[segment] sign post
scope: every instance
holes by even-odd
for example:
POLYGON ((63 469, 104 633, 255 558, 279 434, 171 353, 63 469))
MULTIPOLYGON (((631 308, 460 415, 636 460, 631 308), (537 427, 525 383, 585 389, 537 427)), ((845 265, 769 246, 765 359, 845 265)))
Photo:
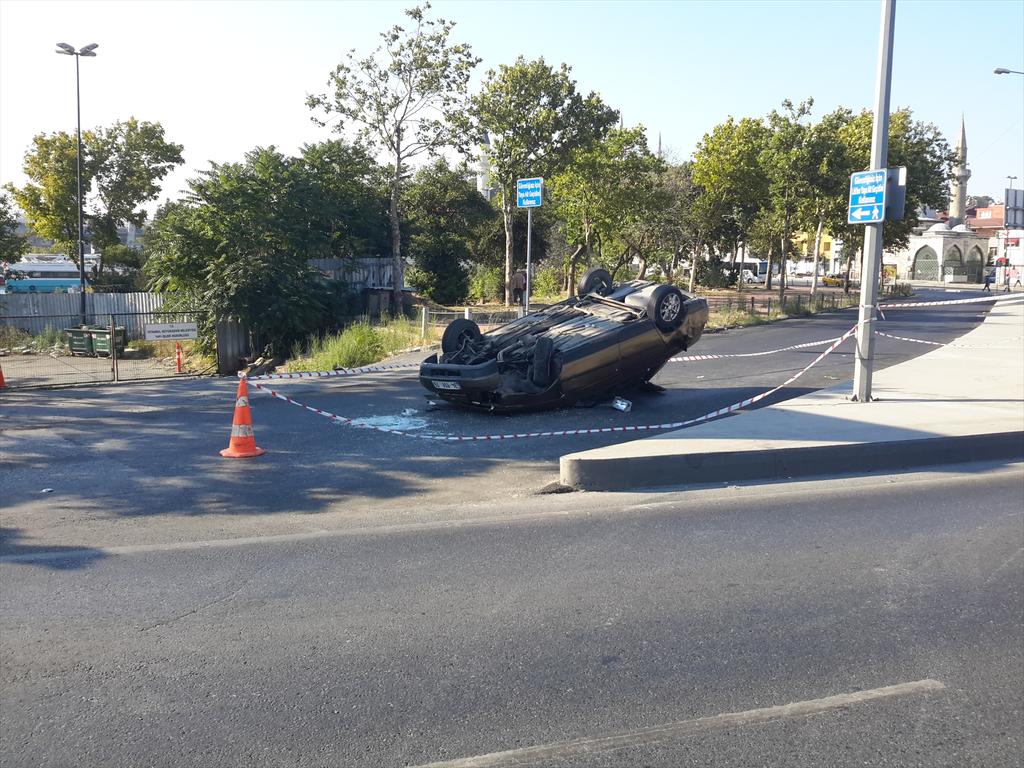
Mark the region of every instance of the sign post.
POLYGON ((871 392, 874 340, 874 328, 882 248, 883 223, 885 216, 885 195, 887 175, 888 138, 895 8, 895 0, 881 0, 881 22, 877 70, 874 118, 870 160, 871 167, 875 170, 851 176, 849 223, 866 223, 861 281, 861 294, 856 337, 856 351, 853 400, 864 403, 871 401, 871 392), (859 176, 864 177, 866 182, 856 188, 864 191, 855 196, 855 180, 859 176), (880 198, 874 190, 881 185, 880 198), (880 178, 880 185, 874 182, 876 178, 880 178))
POLYGON ((527 209, 528 217, 527 243, 524 303, 525 314, 529 314, 530 309, 531 263, 532 229, 532 209, 542 205, 543 178, 539 177, 523 179, 517 180, 517 207, 527 209))

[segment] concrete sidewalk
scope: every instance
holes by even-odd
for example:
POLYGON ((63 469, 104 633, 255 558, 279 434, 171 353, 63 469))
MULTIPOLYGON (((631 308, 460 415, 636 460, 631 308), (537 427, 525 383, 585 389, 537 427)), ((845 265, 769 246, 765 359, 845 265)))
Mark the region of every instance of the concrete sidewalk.
MULTIPOLYGON (((988 459, 1020 459, 1024 454, 1024 302, 1013 299, 995 303, 982 324, 952 344, 874 374, 872 390, 875 401, 866 405, 848 400, 853 385, 849 382, 779 404, 654 437, 563 456, 560 460, 561 483, 585 490, 615 490, 756 479, 778 479, 836 473, 892 469, 988 459)), ((911 343, 880 339, 876 343, 911 343)))

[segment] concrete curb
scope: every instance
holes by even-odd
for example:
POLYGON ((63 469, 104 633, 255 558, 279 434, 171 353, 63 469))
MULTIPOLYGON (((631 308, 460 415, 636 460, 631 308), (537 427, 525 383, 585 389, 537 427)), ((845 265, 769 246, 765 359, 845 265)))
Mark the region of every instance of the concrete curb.
POLYGON ((986 460, 1024 460, 1024 431, 1005 432, 866 443, 858 443, 760 450, 644 456, 634 456, 624 460, 620 457, 588 457, 584 455, 563 456, 560 460, 561 482, 575 488, 599 491, 615 491, 695 484, 815 476, 844 473, 902 469, 986 460))

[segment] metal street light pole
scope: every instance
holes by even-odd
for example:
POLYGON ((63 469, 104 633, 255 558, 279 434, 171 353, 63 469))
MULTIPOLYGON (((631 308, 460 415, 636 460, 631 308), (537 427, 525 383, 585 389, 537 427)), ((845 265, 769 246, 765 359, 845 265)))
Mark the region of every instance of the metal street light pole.
MULTIPOLYGON (((853 399, 863 403, 870 402, 873 367, 874 325, 878 292, 878 284, 882 251, 883 222, 866 224, 864 245, 859 322, 856 337, 856 350, 853 399)), ((882 8, 874 119, 870 160, 870 170, 887 167, 892 59, 895 12, 895 0, 882 0, 882 8)))
POLYGON ((95 50, 99 45, 94 43, 77 50, 72 46, 66 43, 58 43, 56 53, 74 56, 76 64, 76 102, 77 124, 77 155, 76 164, 77 186, 78 228, 78 251, 80 286, 80 323, 84 326, 87 322, 86 307, 85 284, 84 241, 82 177, 81 172, 82 156, 79 61, 80 57, 96 57, 95 50))

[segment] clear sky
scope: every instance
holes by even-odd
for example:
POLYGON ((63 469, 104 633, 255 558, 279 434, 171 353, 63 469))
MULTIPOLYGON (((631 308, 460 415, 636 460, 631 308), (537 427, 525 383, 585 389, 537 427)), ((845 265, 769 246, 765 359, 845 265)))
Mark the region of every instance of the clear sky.
MULTIPOLYGON (((377 45, 379 31, 405 20, 402 10, 414 2, 320 0, 316 2, 147 0, 139 2, 0 0, 0 182, 24 183, 21 161, 35 133, 75 129, 74 61, 54 53, 55 42, 98 43, 97 58, 81 60, 82 121, 85 129, 132 117, 164 124, 168 138, 184 145, 186 166, 165 181, 163 197, 177 197, 188 178, 211 162, 237 161, 250 148, 273 145, 288 153, 332 135, 311 123, 305 95, 323 90, 329 73, 349 48, 366 54, 377 45)), ((476 86, 487 70, 522 56, 569 63, 582 91, 594 90, 622 113, 627 124, 645 124, 652 146, 658 138, 679 160, 689 156, 704 133, 728 116, 762 116, 785 99, 814 98, 817 117, 839 105, 872 108, 880 18, 880 0, 808 0, 801 2, 708 2, 436 0, 433 13, 457 22, 452 40, 469 43, 483 60, 473 81, 476 86)), ((993 75, 996 66, 1024 71, 1024 0, 897 0, 892 106, 910 106, 917 119, 933 123, 954 143, 962 113, 966 120, 971 177, 968 192, 1001 198, 1010 174, 1024 185, 1024 75, 993 75)))

